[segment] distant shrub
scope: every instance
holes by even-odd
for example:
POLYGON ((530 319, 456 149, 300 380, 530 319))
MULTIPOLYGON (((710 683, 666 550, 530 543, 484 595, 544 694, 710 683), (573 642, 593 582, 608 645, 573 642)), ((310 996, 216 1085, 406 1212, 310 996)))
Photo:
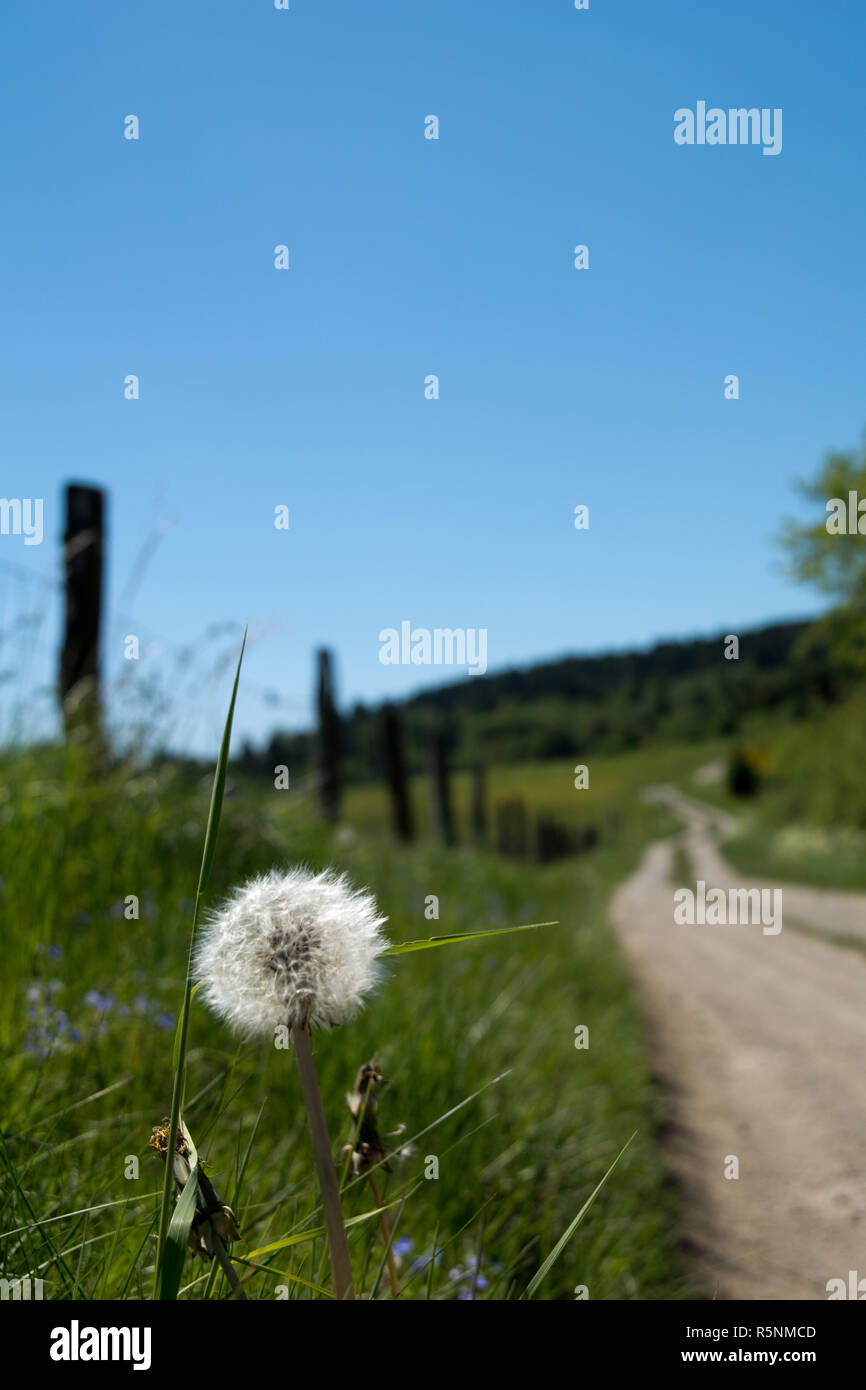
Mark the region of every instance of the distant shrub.
POLYGON ((768 765, 767 756, 760 750, 751 746, 738 746, 732 753, 728 769, 728 786, 733 795, 744 797, 752 797, 759 791, 768 765))

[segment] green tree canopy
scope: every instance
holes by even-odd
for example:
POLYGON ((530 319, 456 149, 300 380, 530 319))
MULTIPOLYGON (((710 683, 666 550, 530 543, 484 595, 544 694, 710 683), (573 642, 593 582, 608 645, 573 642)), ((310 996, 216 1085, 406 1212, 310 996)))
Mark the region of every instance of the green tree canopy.
POLYGON ((809 631, 808 641, 827 642, 836 661, 844 667, 861 671, 866 669, 866 450, 866 446, 857 453, 833 453, 827 456, 816 478, 798 485, 799 491, 814 508, 814 518, 806 522, 788 522, 780 540, 787 553, 790 572, 798 579, 811 584, 835 600, 835 607, 809 631), (847 517, 850 494, 854 494, 853 515, 858 520, 853 530, 839 531, 834 522, 833 513, 843 507, 847 517), (864 507, 862 516, 856 508, 862 499, 864 507))

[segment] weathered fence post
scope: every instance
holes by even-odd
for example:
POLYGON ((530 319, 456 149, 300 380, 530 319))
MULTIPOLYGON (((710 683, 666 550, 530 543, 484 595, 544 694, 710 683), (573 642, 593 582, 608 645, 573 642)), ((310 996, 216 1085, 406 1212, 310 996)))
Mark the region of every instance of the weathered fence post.
POLYGON ((60 657, 59 694, 67 735, 72 729, 84 727, 97 733, 100 719, 100 642, 102 614, 106 497, 102 489, 80 484, 68 484, 65 490, 65 525, 63 541, 65 600, 64 631, 60 657))
POLYGON ((340 754, 340 724, 334 694, 333 670, 331 653, 325 648, 318 651, 318 685, 317 694, 318 716, 318 738, 317 742, 320 810, 325 821, 336 822, 339 814, 341 787, 339 762, 340 754))
POLYGON ((413 837, 413 820, 406 773, 400 717, 396 709, 388 703, 383 710, 382 736, 385 776, 390 795, 392 811, 392 821, 395 835, 401 842, 410 842, 413 837))
POLYGON ((441 734, 435 734, 431 741, 430 750, 434 823, 439 836, 444 844, 450 846, 455 843, 455 834, 450 792, 446 738, 441 734))
POLYGON ((486 779, 484 765, 478 764, 472 768, 471 775, 470 802, 470 820, 473 836, 476 842, 480 844, 485 842, 487 835, 486 779))
POLYGON ((499 852, 508 857, 526 857, 528 849, 528 818, 525 804, 521 798, 514 798, 505 802, 498 803, 496 807, 496 844, 499 852))
POLYGON ((546 864, 566 856, 572 852, 572 838, 565 826, 548 815, 542 814, 536 818, 536 856, 539 863, 546 864))

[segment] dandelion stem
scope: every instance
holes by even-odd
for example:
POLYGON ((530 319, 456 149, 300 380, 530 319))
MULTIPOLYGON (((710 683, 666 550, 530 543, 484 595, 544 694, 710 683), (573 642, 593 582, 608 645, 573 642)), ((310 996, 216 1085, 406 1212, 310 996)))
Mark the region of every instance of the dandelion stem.
POLYGON ((296 1025, 293 1029, 293 1038, 322 1198, 324 1220, 327 1237, 335 1297, 339 1300, 355 1299, 351 1260, 340 1201, 339 1190, 314 1062, 309 1027, 296 1025))

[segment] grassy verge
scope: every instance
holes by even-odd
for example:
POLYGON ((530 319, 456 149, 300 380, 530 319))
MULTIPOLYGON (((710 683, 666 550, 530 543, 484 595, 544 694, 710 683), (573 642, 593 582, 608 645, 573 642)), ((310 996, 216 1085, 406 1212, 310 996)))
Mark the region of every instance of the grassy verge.
POLYGON ((736 836, 725 842, 724 853, 731 864, 743 873, 811 886, 848 891, 866 891, 866 834, 851 827, 830 828, 806 825, 776 825, 762 821, 756 816, 749 816, 736 836))
POLYGON ((683 791, 735 815, 739 823, 736 834, 725 841, 725 856, 741 873, 837 890, 866 891, 866 806, 861 769, 866 752, 866 702, 852 699, 814 719, 795 722, 757 722, 745 742, 758 751, 764 767, 755 796, 733 796, 725 780, 697 784, 688 776, 677 779, 683 791))
MULTIPOLYGON (((524 1288, 635 1129, 638 1135, 540 1288, 540 1298, 569 1298, 584 1284, 591 1298, 678 1298, 689 1293, 676 1260, 676 1215, 654 1142, 658 1108, 646 1064, 639 1014, 605 914, 609 891, 634 864, 647 836, 675 828, 659 811, 636 801, 635 788, 671 764, 658 752, 593 767, 592 793, 560 789, 563 809, 610 819, 597 850, 544 868, 468 848, 446 851, 428 842, 402 850, 387 844, 381 791, 366 787, 348 796, 345 824, 331 836, 313 821, 302 797, 234 782, 226 799, 209 898, 245 876, 279 862, 333 863, 376 892, 395 940, 556 918, 558 927, 393 959, 389 981, 356 1024, 316 1038, 316 1058, 331 1134, 349 1139, 352 1126, 343 1100, 359 1066, 374 1054, 392 1084, 380 1099, 381 1130, 404 1128, 384 1200, 410 1195, 391 1209, 404 1297, 458 1298, 475 1258, 481 1209, 487 1205, 478 1297, 516 1297, 524 1288), (574 1046, 581 1025, 589 1030, 589 1047, 574 1046)), ((210 787, 171 770, 113 771, 95 782, 70 754, 8 761, 0 820, 5 961, 2 1023, 4 1087, 0 1274, 44 1277, 46 1298, 146 1298, 151 1290, 162 1167, 148 1147, 150 1132, 170 1111, 173 1027, 183 999, 188 926, 210 787)), ((320 1224, 299 1086, 290 1053, 259 1045, 241 1048, 193 1001, 190 1023, 185 1117, 215 1186, 237 1212, 243 1233, 239 1258, 298 1234, 306 1239, 241 1265, 250 1297, 314 1297, 326 1281, 323 1240, 308 1237, 320 1224), (286 1130, 287 1104, 297 1120, 286 1130)), ((350 1227, 359 1286, 384 1296, 377 1222, 350 1227)), ((558 768, 507 769, 495 786, 518 786, 536 805, 552 805, 558 768)), ((229 1296, 222 1277, 187 1258, 181 1297, 229 1296)), ((362 1182, 347 1194, 347 1217, 370 1212, 372 1198, 362 1182)))

